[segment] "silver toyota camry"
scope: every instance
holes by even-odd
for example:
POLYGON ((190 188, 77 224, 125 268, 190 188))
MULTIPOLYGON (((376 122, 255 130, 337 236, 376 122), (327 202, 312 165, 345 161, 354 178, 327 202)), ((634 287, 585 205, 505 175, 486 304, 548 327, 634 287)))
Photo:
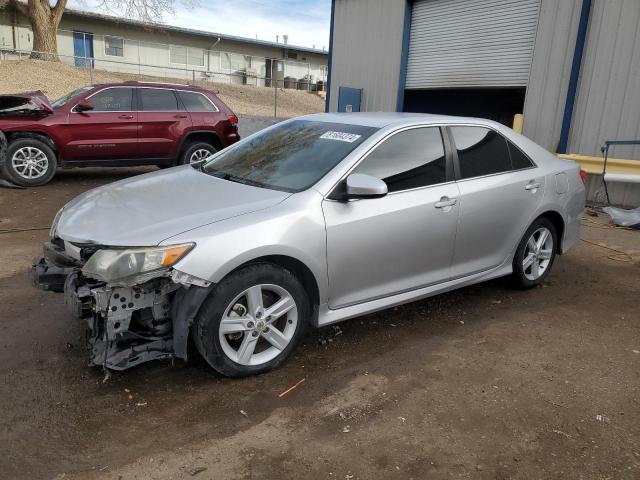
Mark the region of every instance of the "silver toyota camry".
POLYGON ((517 286, 530 289, 546 278, 557 254, 566 253, 579 239, 580 220, 585 200, 583 173, 575 162, 558 159, 528 139, 495 122, 482 119, 394 113, 317 114, 281 122, 213 155, 200 165, 184 166, 142 175, 88 191, 67 204, 55 217, 44 257, 36 259, 30 273, 35 286, 62 292, 73 315, 87 322, 90 363, 119 371, 149 360, 175 357, 186 359, 191 344, 215 370, 226 376, 245 376, 272 370, 289 356, 309 327, 323 326, 508 274, 517 286))

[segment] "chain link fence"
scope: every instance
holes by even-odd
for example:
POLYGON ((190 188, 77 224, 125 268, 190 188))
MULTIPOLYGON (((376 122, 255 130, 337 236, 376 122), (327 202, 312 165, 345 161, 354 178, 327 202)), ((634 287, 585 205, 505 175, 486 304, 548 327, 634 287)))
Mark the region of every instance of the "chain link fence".
MULTIPOLYGON (((121 43, 109 41, 110 37, 118 41, 118 37, 101 36, 102 42, 94 42, 103 46, 105 54, 93 55, 94 36, 91 34, 61 31, 58 36, 59 44, 64 44, 64 34, 74 34, 73 40, 82 46, 91 45, 91 49, 83 55, 54 54, 13 48, 0 47, 0 60, 21 60, 33 57, 44 60, 57 60, 75 67, 87 74, 87 83, 92 84, 109 73, 114 74, 122 81, 129 80, 182 83, 208 88, 222 87, 226 84, 272 90, 273 117, 279 117, 279 90, 294 90, 319 95, 324 99, 326 86, 326 66, 288 60, 253 56, 227 52, 119 39, 121 43), (158 61, 169 59, 167 66, 158 61), (185 63, 177 66, 173 61, 185 63), (152 60, 144 63, 143 58, 152 60)), ((73 51, 78 51, 77 44, 73 51)))

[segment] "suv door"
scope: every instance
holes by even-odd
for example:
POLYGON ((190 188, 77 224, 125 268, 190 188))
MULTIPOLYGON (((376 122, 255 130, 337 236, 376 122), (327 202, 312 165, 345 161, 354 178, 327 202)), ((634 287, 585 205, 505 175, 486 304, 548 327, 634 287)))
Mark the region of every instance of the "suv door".
POLYGON ((476 126, 450 126, 449 130, 455 147, 455 157, 460 195, 460 217, 452 269, 455 276, 463 276, 492 269, 502 264, 516 248, 525 230, 530 223, 543 197, 545 178, 528 157, 496 131, 488 128, 476 126))
POLYGON ((138 116, 139 130, 138 134, 141 156, 147 159, 158 159, 175 158, 178 153, 179 144, 185 133, 191 128, 192 124, 189 113, 185 111, 174 90, 166 88, 154 87, 140 87, 135 89, 137 93, 139 109, 138 116))
POLYGON ((383 297, 445 281, 450 278, 449 268, 452 260, 458 216, 458 188, 453 180, 452 161, 445 153, 441 132, 438 127, 414 127, 392 134, 367 155, 352 171, 376 176, 387 183, 389 193, 383 198, 345 201, 330 200, 331 195, 323 201, 327 239, 327 257, 329 276, 329 305, 334 309, 383 297))
POLYGON ((68 140, 65 150, 65 160, 77 161, 88 160, 107 160, 137 158, 138 154, 137 121, 137 113, 133 108, 133 89, 129 87, 109 87, 90 94, 85 98, 93 105, 93 110, 78 112, 75 107, 70 111, 66 132, 68 140))

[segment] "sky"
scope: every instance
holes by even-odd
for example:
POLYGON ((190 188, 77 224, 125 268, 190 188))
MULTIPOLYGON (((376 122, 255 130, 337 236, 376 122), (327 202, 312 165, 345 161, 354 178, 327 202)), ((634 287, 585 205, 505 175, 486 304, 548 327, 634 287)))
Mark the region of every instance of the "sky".
MULTIPOLYGON (((189 2, 194 0, 174 0, 174 13, 164 15, 164 23, 175 26, 244 37, 269 41, 275 41, 278 34, 281 43, 283 34, 288 35, 288 43, 294 45, 328 49, 331 0, 195 0, 196 6, 189 6, 189 2)), ((97 8, 98 0, 69 0, 68 8, 90 11, 117 16, 117 12, 97 8)))

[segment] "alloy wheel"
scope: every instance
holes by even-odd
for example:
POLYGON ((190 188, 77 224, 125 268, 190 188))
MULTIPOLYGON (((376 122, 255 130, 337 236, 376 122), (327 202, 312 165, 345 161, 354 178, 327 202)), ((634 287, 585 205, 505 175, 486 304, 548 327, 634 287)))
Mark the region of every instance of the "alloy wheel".
POLYGON ((45 175, 49 167, 49 159, 43 151, 35 147, 22 147, 13 154, 11 161, 13 169, 17 175, 23 178, 31 180, 39 178, 45 175))
POLYGON ((198 164, 202 162, 212 155, 212 152, 206 149, 201 148, 194 151, 191 156, 189 160, 190 164, 198 164))
POLYGON ((552 259, 554 246, 553 243, 553 236, 550 230, 545 227, 541 227, 533 232, 531 236, 528 240, 525 249, 522 264, 524 276, 530 281, 534 281, 542 277, 549 266, 552 259))
POLYGON ((219 339, 223 350, 227 357, 236 363, 248 366, 259 366, 272 360, 280 354, 290 343, 296 331, 298 319, 298 308, 292 295, 285 289, 277 285, 269 284, 259 284, 246 289, 232 300, 226 308, 220 323, 219 332, 219 339))

